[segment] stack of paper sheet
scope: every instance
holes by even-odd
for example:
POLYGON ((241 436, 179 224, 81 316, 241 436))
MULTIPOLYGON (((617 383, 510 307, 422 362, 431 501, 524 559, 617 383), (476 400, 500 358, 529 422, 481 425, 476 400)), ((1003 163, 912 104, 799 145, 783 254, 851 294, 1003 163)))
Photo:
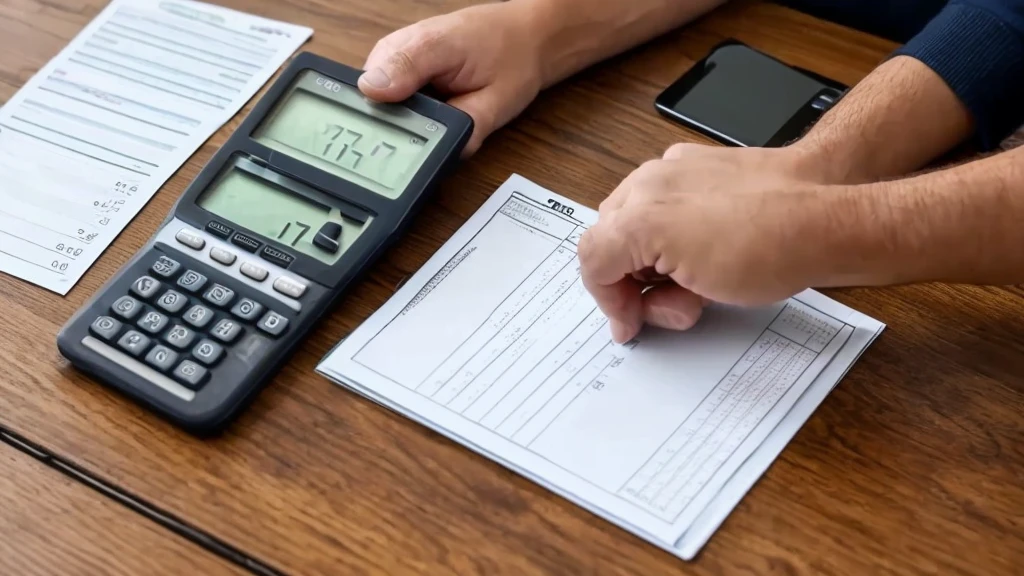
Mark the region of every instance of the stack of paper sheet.
POLYGON ((188 0, 114 0, 62 52, 38 72, 0 111, 0 270, 65 295, 112 241, 173 173, 220 127, 236 114, 296 49, 310 37, 312 30, 188 0))
POLYGON ((317 370, 326 377, 441 433, 686 560, 694 556, 884 326, 879 322, 812 291, 754 310, 712 305, 696 328, 686 332, 648 331, 624 347, 612 343, 605 319, 581 283, 575 246, 583 231, 596 220, 597 213, 515 175, 385 305, 323 359, 317 370))

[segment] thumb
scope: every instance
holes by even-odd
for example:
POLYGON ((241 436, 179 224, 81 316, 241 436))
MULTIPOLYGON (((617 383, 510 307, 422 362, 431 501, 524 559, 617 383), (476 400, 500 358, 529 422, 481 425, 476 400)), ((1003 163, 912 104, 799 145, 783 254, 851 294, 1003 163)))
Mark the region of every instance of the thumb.
POLYGON ((448 104, 463 111, 473 119, 473 132, 463 152, 464 157, 474 154, 481 146, 489 134, 508 120, 501 117, 502 100, 501 91, 492 86, 481 90, 457 96, 448 100, 448 104))
POLYGON ((664 283, 655 286, 646 291, 643 297, 645 322, 651 325, 671 330, 681 331, 690 329, 698 322, 707 303, 706 299, 674 283, 664 283))
POLYGON ((358 80, 359 89, 369 98, 383 102, 394 102, 404 100, 436 78, 460 69, 465 59, 465 54, 460 52, 442 35, 421 32, 413 34, 403 41, 399 42, 385 38, 371 52, 364 67, 365 71, 358 80))

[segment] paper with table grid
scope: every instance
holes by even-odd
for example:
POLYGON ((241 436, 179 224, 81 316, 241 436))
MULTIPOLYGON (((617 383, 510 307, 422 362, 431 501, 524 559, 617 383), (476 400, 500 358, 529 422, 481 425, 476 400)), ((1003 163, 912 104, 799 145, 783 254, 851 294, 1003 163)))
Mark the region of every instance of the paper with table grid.
POLYGON ((114 0, 65 48, 0 109, 0 270, 65 295, 159 188, 218 128, 231 119, 310 35, 313 30, 190 0, 114 0))
POLYGON ((581 284, 575 249, 580 236, 597 213, 516 175, 510 178, 468 222, 385 305, 326 356, 317 368, 322 374, 502 464, 604 518, 685 559, 692 558, 884 326, 879 322, 810 290, 768 307, 744 309, 712 305, 695 328, 683 333, 649 330, 627 345, 614 345, 603 315, 581 284))

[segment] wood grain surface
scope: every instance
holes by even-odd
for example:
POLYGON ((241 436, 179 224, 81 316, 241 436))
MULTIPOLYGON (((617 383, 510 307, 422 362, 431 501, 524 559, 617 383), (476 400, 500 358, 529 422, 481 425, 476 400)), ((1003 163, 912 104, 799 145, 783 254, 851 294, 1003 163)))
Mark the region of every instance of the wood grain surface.
POLYGON ((189 573, 213 576, 246 574, 243 570, 208 552, 193 543, 169 533, 158 525, 10 446, 0 442, 0 574, 24 576, 48 575, 89 576, 189 573))
MULTIPOLYGON (((732 36, 790 62, 851 84, 885 57, 893 45, 768 4, 742 3, 593 68, 546 92, 511 125, 494 136, 445 183, 407 235, 320 325, 274 382, 222 438, 194 440, 77 373, 56 353, 55 336, 62 323, 146 241, 183 189, 237 124, 237 119, 216 134, 158 194, 68 296, 64 298, 0 274, 0 423, 277 570, 291 574, 815 574, 1014 574, 1024 564, 1024 292, 1014 288, 980 288, 934 285, 831 291, 827 294, 884 322, 889 326, 734 512, 695 561, 686 564, 501 467, 316 376, 314 366, 329 348, 370 314, 456 230, 513 171, 593 207, 631 170, 677 141, 706 141, 658 117, 652 106, 655 95, 719 40, 732 36)), ((357 67, 379 37, 405 24, 466 5, 462 0, 219 0, 223 5, 314 27, 310 50, 357 67)), ((0 101, 5 100, 102 8, 100 0, 0 0, 0 101)), ((31 558, 43 552, 16 543, 6 550, 31 558)), ((180 573, 195 556, 182 553, 180 573)), ((127 538, 129 546, 144 546, 144 540, 127 538)))

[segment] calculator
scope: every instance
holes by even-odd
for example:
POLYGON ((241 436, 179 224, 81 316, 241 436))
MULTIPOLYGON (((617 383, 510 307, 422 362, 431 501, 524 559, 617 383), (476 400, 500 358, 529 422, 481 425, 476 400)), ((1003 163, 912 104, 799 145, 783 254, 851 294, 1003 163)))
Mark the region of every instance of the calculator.
POLYGON ((437 183, 457 162, 474 126, 468 114, 419 92, 402 103, 377 103, 363 96, 355 85, 361 71, 306 51, 298 55, 189 186, 153 236, 63 327, 57 339, 59 351, 77 368, 192 433, 206 436, 221 431, 266 385, 315 324, 402 233, 437 183))

